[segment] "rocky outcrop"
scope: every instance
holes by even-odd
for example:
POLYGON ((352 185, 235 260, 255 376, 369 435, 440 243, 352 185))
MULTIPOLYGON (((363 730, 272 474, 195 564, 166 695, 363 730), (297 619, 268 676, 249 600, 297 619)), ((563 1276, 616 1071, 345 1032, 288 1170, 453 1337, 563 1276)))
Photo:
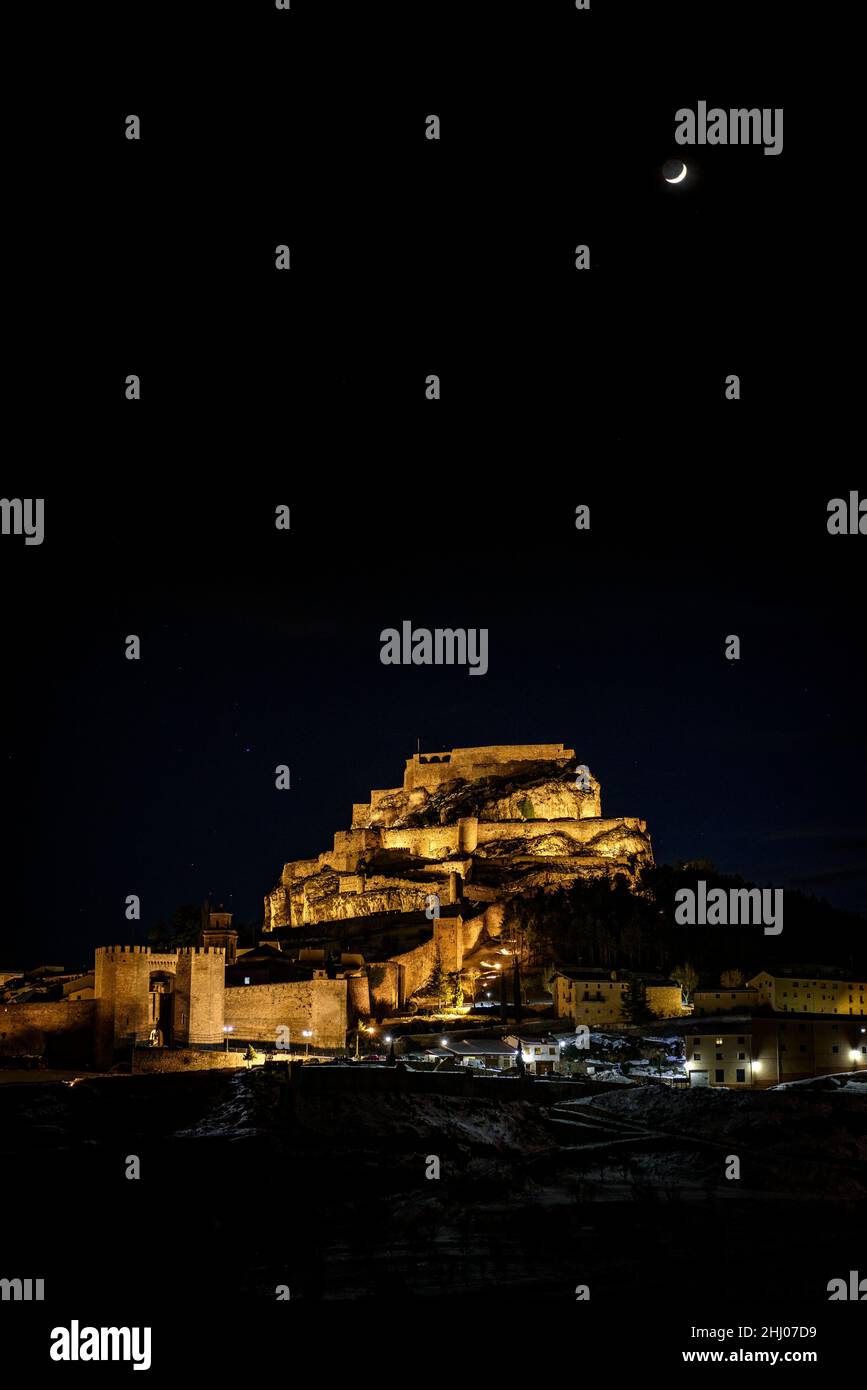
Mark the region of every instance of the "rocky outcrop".
POLYGON ((463 896, 489 901, 539 887, 554 888, 590 876, 623 874, 633 883, 642 865, 652 863, 652 849, 645 821, 635 818, 603 819, 600 784, 563 745, 517 745, 455 750, 435 755, 418 754, 407 762, 403 787, 372 791, 369 802, 354 805, 351 829, 335 833, 333 849, 312 860, 291 861, 284 866, 279 884, 265 897, 265 930, 425 908, 432 893, 443 903, 456 902, 463 896))

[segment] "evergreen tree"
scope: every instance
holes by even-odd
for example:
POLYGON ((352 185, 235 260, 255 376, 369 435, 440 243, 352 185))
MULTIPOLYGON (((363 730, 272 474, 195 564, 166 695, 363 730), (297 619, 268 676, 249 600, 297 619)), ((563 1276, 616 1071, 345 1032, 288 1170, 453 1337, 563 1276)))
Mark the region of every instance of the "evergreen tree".
POLYGON ((437 943, 430 985, 439 1009, 444 1008, 446 1000, 446 979, 439 946, 437 943))
POLYGON ((627 981, 627 986, 622 999, 622 1011, 628 1023, 636 1025, 643 1023, 650 1019, 651 1015, 647 1003, 647 997, 646 988, 643 981, 637 975, 630 975, 627 981))

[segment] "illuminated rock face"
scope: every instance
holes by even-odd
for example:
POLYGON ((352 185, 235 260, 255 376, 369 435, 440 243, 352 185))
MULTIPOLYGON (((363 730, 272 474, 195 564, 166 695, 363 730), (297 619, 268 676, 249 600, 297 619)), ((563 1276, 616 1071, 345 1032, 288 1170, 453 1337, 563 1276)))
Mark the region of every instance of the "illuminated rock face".
POLYGON ((639 868, 654 861, 644 820, 602 818, 600 784, 562 743, 494 746, 415 755, 407 760, 402 787, 372 791, 368 802, 354 804, 351 829, 335 833, 333 849, 313 859, 286 863, 279 884, 265 897, 265 930, 392 911, 406 912, 424 909, 429 894, 436 893, 441 901, 495 902, 518 892, 563 886, 579 878, 622 873, 633 883, 639 868))

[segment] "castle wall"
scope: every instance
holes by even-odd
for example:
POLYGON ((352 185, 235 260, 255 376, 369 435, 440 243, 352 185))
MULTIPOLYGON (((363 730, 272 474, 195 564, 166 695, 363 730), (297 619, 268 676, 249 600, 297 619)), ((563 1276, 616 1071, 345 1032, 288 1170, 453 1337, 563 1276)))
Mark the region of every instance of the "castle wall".
POLYGON ((246 1061, 243 1053, 225 1051, 218 1049, 197 1050, 189 1049, 179 1051, 163 1048, 139 1048, 134 1051, 132 1058, 132 1074, 175 1073, 179 1072, 224 1069, 232 1070, 246 1068, 246 1061))
POLYGON ((433 754, 417 754, 407 760, 404 775, 404 790, 408 791, 421 786, 431 788, 459 777, 469 779, 490 776, 507 776, 522 771, 521 764, 527 761, 548 761, 575 760, 574 750, 567 749, 561 744, 495 745, 465 749, 455 749, 433 754))
POLYGON ((278 1026, 290 1027, 293 1047, 305 1041, 302 1037, 303 1029, 312 1030, 313 1036, 309 1041, 320 1047, 343 1048, 346 1042, 348 981, 342 980, 315 979, 308 981, 251 986, 230 987, 225 990, 225 1023, 232 1026, 234 1038, 276 1046, 278 1026))
POLYGON ((434 933, 434 948, 439 947, 443 970, 448 974, 462 969, 463 959, 463 925, 461 917, 453 918, 436 918, 433 923, 434 933))
POLYGON ((96 1006, 96 1000, 78 1001, 48 1001, 0 1005, 0 1055, 5 1057, 28 1056, 42 1056, 47 1063, 58 1067, 84 1065, 92 1061, 93 1035, 96 1006))
POLYGON ((415 855, 431 858, 443 858, 457 853, 461 847, 459 825, 418 828, 401 827, 397 828, 383 828, 378 832, 381 839, 382 848, 391 850, 398 849, 406 850, 415 855))
POLYGON ((368 1018, 372 1012, 369 981, 366 975, 349 976, 346 981, 347 987, 347 997, 348 1027, 353 1027, 359 1017, 368 1018))
MULTIPOLYGON (((470 949, 466 944, 466 927, 461 916, 433 919, 431 938, 414 949, 394 956, 391 961, 402 967, 402 982, 400 986, 404 1002, 410 998, 427 984, 434 970, 437 948, 439 947, 442 968, 447 973, 462 969, 464 952, 470 949)), ((481 934, 482 926, 474 923, 470 935, 474 945, 481 934)))
POLYGON ((382 962, 373 962, 368 964, 368 974, 370 1010, 375 1013, 379 1007, 389 1012, 399 1010, 403 1004, 401 984, 402 971, 399 963, 395 959, 382 962))
MULTIPOLYGON (((623 849, 621 853, 646 852, 647 845, 637 837, 643 834, 642 827, 645 823, 635 818, 610 819, 600 818, 589 819, 535 820, 499 822, 480 822, 478 826, 478 843, 483 846, 515 838, 534 839, 552 835, 561 835, 580 845, 586 845, 598 836, 609 834, 633 847, 623 849)), ((604 846, 598 852, 605 853, 604 846)))
POLYGON ((436 952, 435 940, 432 935, 430 940, 408 952, 396 955, 391 959, 403 967, 405 999, 409 999, 427 984, 433 972, 436 952))

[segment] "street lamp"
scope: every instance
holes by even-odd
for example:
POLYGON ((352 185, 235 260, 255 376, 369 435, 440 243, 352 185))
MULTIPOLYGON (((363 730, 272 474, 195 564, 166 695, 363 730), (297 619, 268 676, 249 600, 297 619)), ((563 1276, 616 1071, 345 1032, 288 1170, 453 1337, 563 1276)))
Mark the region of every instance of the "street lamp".
MULTIPOLYGON (((302 1035, 305 1039, 309 1039, 313 1034, 311 1030, 302 1030, 302 1035)), ((307 1041, 305 1046, 306 1046, 305 1056, 309 1058, 309 1041, 307 1041)))

